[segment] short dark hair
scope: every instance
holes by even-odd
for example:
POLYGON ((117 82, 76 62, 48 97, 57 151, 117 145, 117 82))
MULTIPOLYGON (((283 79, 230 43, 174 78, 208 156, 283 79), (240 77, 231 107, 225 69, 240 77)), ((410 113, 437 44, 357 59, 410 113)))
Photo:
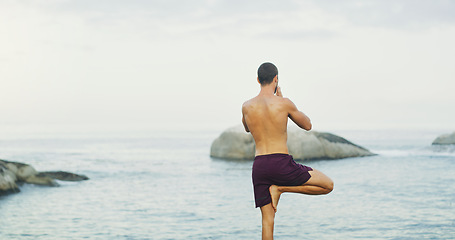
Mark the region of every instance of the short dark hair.
POLYGON ((274 77, 278 75, 278 70, 276 66, 272 63, 268 62, 264 62, 266 63, 261 64, 259 68, 258 69, 258 78, 261 85, 264 86, 269 84, 272 83, 274 77))

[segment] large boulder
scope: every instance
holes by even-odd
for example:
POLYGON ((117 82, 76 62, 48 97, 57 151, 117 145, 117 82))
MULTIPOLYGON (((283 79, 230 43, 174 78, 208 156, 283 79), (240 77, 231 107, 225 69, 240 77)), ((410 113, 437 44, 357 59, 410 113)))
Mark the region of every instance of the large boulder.
POLYGON ((211 151, 210 156, 212 157, 232 159, 254 159, 255 153, 255 143, 253 137, 249 134, 245 132, 243 128, 237 127, 233 127, 224 131, 218 138, 214 140, 211 146, 211 151))
MULTIPOLYGON (((288 149, 293 158, 297 160, 337 159, 353 157, 359 157, 375 155, 367 149, 357 145, 341 137, 330 133, 313 131, 307 132, 297 128, 288 128, 288 149)), ((246 133, 241 125, 230 128, 225 131, 216 139, 212 143, 210 156, 215 158, 234 159, 254 159, 255 153, 255 145, 253 137, 250 133, 246 133)))
POLYGON ((432 145, 444 145, 455 144, 455 132, 451 133, 453 134, 445 134, 438 137, 433 141, 432 145))
POLYGON ((27 164, 17 162, 13 162, 0 159, 0 195, 15 192, 19 192, 18 183, 25 183, 48 186, 58 186, 58 183, 54 180, 56 179, 64 181, 74 181, 89 180, 86 176, 72 173, 57 171, 59 172, 40 172, 36 171, 33 167, 27 164))

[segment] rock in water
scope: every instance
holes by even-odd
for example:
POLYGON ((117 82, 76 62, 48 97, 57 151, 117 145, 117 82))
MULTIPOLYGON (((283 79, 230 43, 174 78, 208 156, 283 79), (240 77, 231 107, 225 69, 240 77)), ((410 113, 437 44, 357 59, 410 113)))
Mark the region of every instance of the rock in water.
POLYGON ((58 171, 59 172, 39 172, 35 170, 32 166, 22 163, 16 162, 12 162, 0 159, 0 195, 15 192, 19 192, 19 187, 18 189, 17 183, 26 183, 49 186, 58 186, 58 183, 54 179, 65 181, 76 181, 87 180, 88 178, 83 175, 79 175, 71 173, 58 171))
POLYGON ((53 186, 58 186, 58 185, 53 179, 46 177, 41 177, 37 176, 38 172, 31 166, 27 164, 16 162, 12 162, 4 160, 0 160, 0 164, 1 163, 13 173, 15 174, 17 181, 17 182, 21 182, 40 185, 53 186))
MULTIPOLYGON (((303 130, 295 128, 288 128, 288 149, 293 158, 297 160, 335 159, 354 157, 359 157, 375 155, 368 150, 349 141, 339 136, 330 133, 313 131, 307 132, 303 130)), ((215 158, 234 159, 254 159, 255 149, 254 139, 250 133, 246 133, 241 125, 230 128, 225 131, 216 139, 212 143, 210 156, 215 158)))
POLYGON ((1 161, 0 162, 0 195, 6 194, 9 193, 19 192, 20 191, 16 183, 17 177, 16 179, 16 175, 3 165, 1 161))
POLYGON ((451 133, 453 134, 445 134, 438 137, 433 141, 432 145, 444 145, 455 144, 455 132, 451 133))
POLYGON ((307 132, 297 129, 293 129, 288 132, 288 149, 290 154, 293 155, 294 159, 307 160, 330 159, 338 159, 354 157, 362 157, 375 155, 365 148, 357 145, 339 136, 330 133, 313 131, 307 132))
POLYGON ((214 140, 211 146, 211 152, 210 156, 219 158, 236 159, 254 159, 255 153, 255 145, 254 140, 251 134, 245 132, 243 127, 232 127, 223 132, 218 138, 214 140))
POLYGON ((49 177, 55 179, 57 179, 63 181, 77 181, 88 180, 89 178, 84 175, 80 175, 72 173, 60 171, 51 171, 49 172, 41 172, 36 176, 45 177, 49 177))

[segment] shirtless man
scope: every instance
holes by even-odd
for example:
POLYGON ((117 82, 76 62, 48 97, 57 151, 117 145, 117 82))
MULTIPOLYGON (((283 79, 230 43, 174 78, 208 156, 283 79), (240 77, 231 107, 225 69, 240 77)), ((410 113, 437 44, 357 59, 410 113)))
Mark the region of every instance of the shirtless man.
POLYGON ((299 111, 293 102, 287 98, 284 98, 278 85, 278 69, 271 63, 263 63, 258 70, 258 81, 261 86, 261 91, 257 96, 245 102, 242 107, 242 121, 246 132, 251 132, 256 145, 255 159, 253 165, 252 176, 256 207, 260 207, 262 215, 262 239, 273 239, 274 219, 281 193, 290 192, 314 195, 329 194, 333 189, 333 181, 321 172, 310 167, 296 163, 288 152, 287 143, 287 127, 288 117, 301 128, 309 131, 312 127, 311 121, 303 112, 299 111))

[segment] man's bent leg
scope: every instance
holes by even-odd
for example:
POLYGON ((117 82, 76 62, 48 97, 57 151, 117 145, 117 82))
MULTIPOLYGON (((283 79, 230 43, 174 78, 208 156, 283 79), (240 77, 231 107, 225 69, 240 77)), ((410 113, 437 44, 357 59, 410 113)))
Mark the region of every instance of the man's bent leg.
POLYGON ((262 240, 269 240, 273 239, 274 220, 275 216, 275 211, 272 207, 271 203, 261 207, 262 219, 262 240))
POLYGON ((320 171, 315 169, 312 170, 314 171, 309 171, 311 177, 307 182, 302 185, 302 187, 306 187, 302 193, 306 194, 315 195, 326 194, 330 193, 333 189, 334 187, 334 183, 330 178, 320 171))
MULTIPOLYGON (((286 192, 290 192, 306 194, 311 195, 319 195, 326 194, 330 193, 333 189, 334 184, 332 180, 327 176, 321 172, 313 168, 313 171, 309 171, 311 178, 307 182, 300 186, 277 186, 277 190, 282 193, 286 192)), ((272 198, 273 200, 273 195, 272 198)))

